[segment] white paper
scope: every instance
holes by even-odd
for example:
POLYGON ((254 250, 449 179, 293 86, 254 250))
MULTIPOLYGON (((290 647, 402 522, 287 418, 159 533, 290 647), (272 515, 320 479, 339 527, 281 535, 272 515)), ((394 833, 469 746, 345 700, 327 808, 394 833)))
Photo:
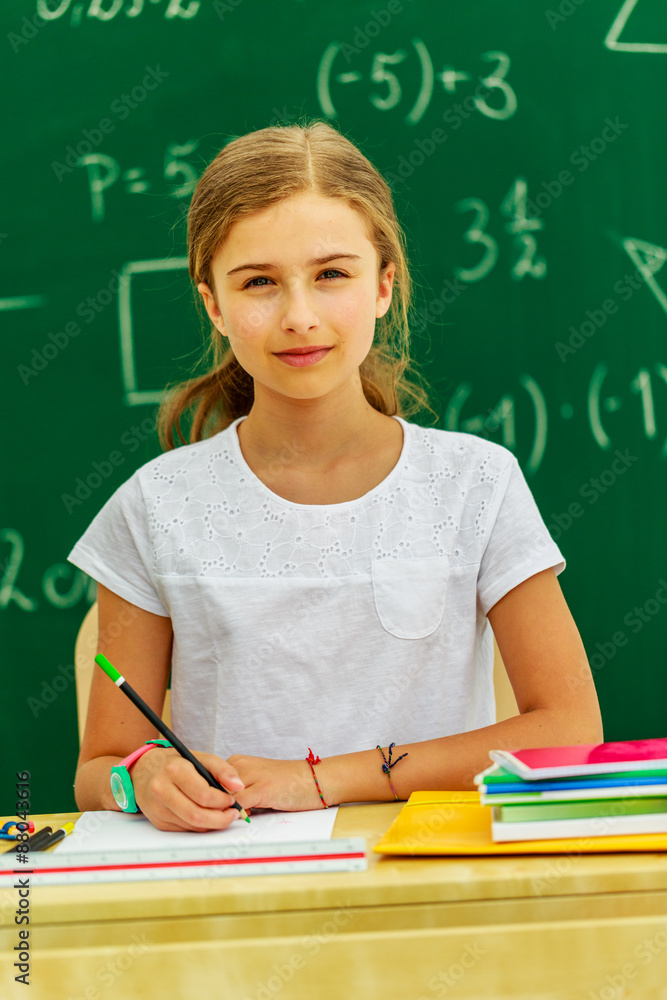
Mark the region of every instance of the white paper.
POLYGON ((175 832, 158 830, 143 814, 132 814, 115 811, 101 811, 85 812, 76 823, 74 831, 53 848, 53 853, 111 852, 124 850, 169 849, 176 847, 214 847, 219 845, 277 843, 324 841, 331 839, 338 807, 333 808, 298 812, 277 812, 251 813, 250 824, 238 818, 224 831, 192 832, 175 832))

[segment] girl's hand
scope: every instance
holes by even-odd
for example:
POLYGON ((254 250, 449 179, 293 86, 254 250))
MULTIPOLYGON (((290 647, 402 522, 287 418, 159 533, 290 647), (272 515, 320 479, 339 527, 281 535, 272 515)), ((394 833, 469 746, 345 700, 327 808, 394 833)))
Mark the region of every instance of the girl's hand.
MULTIPOLYGON (((237 797, 237 801, 247 810, 254 808, 268 808, 283 811, 297 811, 324 808, 307 761, 279 760, 241 755, 233 755, 226 761, 237 771, 246 788, 237 797)), ((326 789, 322 790, 326 800, 326 789)))
POLYGON ((230 805, 236 798, 236 793, 244 787, 236 769, 216 755, 198 752, 194 754, 219 782, 233 794, 228 795, 210 786, 191 764, 172 748, 155 747, 140 757, 130 770, 138 807, 158 829, 173 831, 204 831, 225 829, 240 813, 230 805))

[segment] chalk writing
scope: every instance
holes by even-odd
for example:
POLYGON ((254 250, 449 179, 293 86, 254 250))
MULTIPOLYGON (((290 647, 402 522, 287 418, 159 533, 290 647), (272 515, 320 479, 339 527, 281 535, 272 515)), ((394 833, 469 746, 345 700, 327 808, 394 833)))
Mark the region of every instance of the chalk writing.
MULTIPOLYGON (((68 563, 56 563, 46 569, 43 574, 41 583, 42 593, 48 604, 55 608, 64 609, 72 607, 85 598, 91 604, 96 598, 96 583, 88 576, 68 563)), ((14 603, 21 611, 32 612, 37 610, 39 603, 37 599, 23 593, 18 584, 18 579, 25 556, 25 543, 20 532, 12 528, 0 529, 0 547, 10 546, 0 565, 0 610, 4 610, 14 603)))
MULTIPOLYGON (((513 238, 514 245, 520 253, 509 271, 513 280, 522 280, 526 275, 538 279, 544 278, 547 272, 546 260, 538 254, 536 239, 532 232, 543 229, 543 220, 527 216, 527 184, 524 178, 517 177, 500 206, 500 211, 508 220, 504 228, 513 238)), ((471 267, 455 267, 455 275, 460 281, 473 282, 480 281, 490 273, 498 260, 499 250, 497 240, 487 231, 490 215, 488 206, 479 198, 472 197, 458 201, 454 207, 459 213, 474 212, 474 218, 463 236, 464 241, 483 248, 477 263, 471 267)))
MULTIPOLYGON (((333 42, 327 46, 320 60, 316 80, 316 90, 321 109, 327 117, 338 117, 333 95, 348 90, 352 85, 369 83, 375 87, 368 92, 368 101, 378 111, 390 111, 407 106, 404 120, 409 125, 415 125, 422 119, 433 97, 436 80, 441 82, 444 94, 458 94, 460 89, 470 89, 467 84, 476 84, 474 92, 465 98, 483 117, 499 120, 509 119, 516 113, 518 103, 515 91, 506 78, 511 65, 509 55, 500 51, 489 51, 481 54, 481 61, 495 63, 492 73, 474 75, 467 70, 457 70, 448 63, 436 75, 429 50, 421 38, 413 38, 409 46, 390 52, 379 51, 363 55, 366 63, 370 55, 370 68, 336 70, 342 58, 350 67, 353 55, 362 55, 360 44, 333 42), (419 84, 416 94, 408 96, 405 81, 416 76, 419 84)), ((460 103, 444 112, 443 119, 450 115, 454 124, 460 103)))
POLYGON ((45 21, 57 21, 69 13, 71 25, 75 27, 81 24, 84 16, 92 21, 105 22, 113 21, 121 14, 129 18, 135 18, 151 6, 161 3, 164 18, 168 20, 177 19, 192 19, 201 9, 201 0, 149 0, 112 0, 88 0, 87 4, 74 0, 37 0, 36 14, 45 21))

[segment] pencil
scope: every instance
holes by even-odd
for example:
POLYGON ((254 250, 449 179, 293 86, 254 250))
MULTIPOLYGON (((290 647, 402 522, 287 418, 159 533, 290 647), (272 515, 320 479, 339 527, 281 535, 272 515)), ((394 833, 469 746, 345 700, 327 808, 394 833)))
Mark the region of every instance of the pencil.
MULTIPOLYGON (((156 713, 149 707, 104 655, 100 654, 95 657, 95 661, 133 703, 155 727, 172 745, 179 753, 183 757, 190 762, 211 787, 216 788, 228 794, 232 794, 224 788, 208 770, 176 736, 156 713)), ((237 802, 232 802, 233 807, 239 811, 239 815, 247 822, 251 822, 246 812, 237 802)))

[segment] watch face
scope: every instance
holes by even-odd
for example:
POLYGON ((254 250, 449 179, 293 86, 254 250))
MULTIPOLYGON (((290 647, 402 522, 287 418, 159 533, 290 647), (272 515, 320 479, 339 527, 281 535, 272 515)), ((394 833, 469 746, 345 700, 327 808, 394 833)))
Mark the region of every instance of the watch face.
POLYGON ((112 793, 116 802, 122 810, 126 811, 129 802, 125 787, 118 773, 116 772, 112 772, 110 781, 112 793))

